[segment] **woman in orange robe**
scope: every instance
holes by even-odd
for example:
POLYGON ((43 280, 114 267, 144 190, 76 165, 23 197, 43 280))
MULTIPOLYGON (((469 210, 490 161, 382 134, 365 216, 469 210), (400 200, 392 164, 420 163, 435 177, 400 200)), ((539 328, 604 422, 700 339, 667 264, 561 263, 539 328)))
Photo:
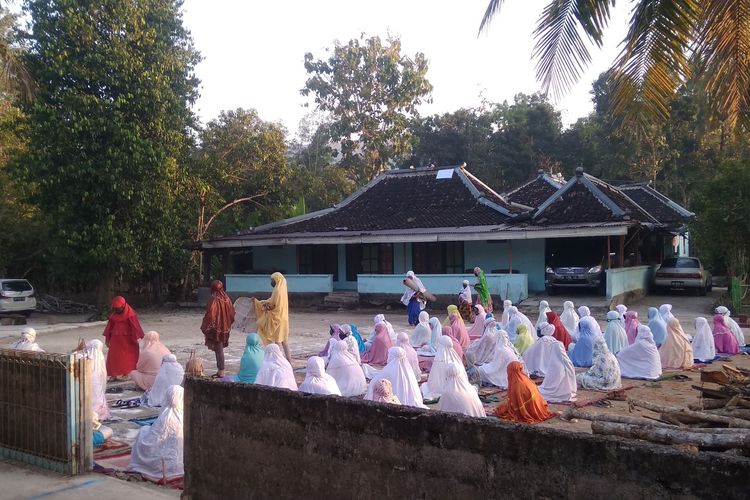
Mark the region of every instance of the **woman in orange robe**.
POLYGON ((217 365, 217 374, 213 377, 218 378, 223 377, 225 368, 224 350, 229 344, 230 331, 234 321, 235 313, 234 307, 231 300, 224 290, 223 283, 219 280, 214 280, 211 284, 211 296, 207 304, 206 311, 202 322, 201 329, 205 338, 205 345, 215 353, 217 365))
POLYGON ((523 371, 523 365, 517 361, 513 361, 507 366, 508 384, 508 399, 495 409, 495 415, 505 420, 509 420, 520 423, 537 423, 554 417, 555 413, 549 411, 547 403, 539 391, 536 385, 523 371))

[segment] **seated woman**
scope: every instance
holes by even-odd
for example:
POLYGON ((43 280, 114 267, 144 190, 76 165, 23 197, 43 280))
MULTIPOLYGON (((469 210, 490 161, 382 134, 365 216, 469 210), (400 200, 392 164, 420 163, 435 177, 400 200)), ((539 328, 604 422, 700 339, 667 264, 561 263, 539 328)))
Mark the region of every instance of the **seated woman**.
POLYGON ((674 317, 667 323, 667 338, 665 342, 659 349, 662 369, 686 369, 692 367, 694 362, 693 351, 689 341, 682 328, 678 319, 674 317))
POLYGON ((713 335, 716 351, 720 353, 733 354, 737 354, 740 352, 740 348, 736 338, 726 324, 724 315, 716 313, 713 319, 714 324, 713 335))
POLYGON ((306 377, 299 387, 299 391, 312 394, 329 395, 333 395, 342 396, 336 381, 331 375, 326 373, 323 359, 317 356, 313 356, 308 359, 307 364, 306 377))
POLYGON ((555 326, 547 323, 541 325, 541 336, 531 347, 526 350, 522 356, 528 373, 538 375, 544 377, 546 373, 546 368, 549 361, 552 356, 553 351, 557 349, 557 344, 560 343, 554 336, 555 326))
POLYGON ((454 364, 460 365, 463 370, 463 362, 454 347, 454 340, 446 335, 442 335, 438 341, 438 351, 434 359, 426 382, 421 387, 421 392, 425 399, 436 399, 440 397, 447 381, 447 372, 449 365, 454 364))
POLYGON ((576 342, 580 333, 580 321, 586 318, 590 318, 589 326, 593 337, 598 336, 603 334, 599 325, 595 318, 591 314, 590 309, 586 306, 580 306, 579 309, 580 318, 579 321, 579 329, 578 336, 576 336, 576 342))
POLYGON ((237 376, 237 382, 250 384, 255 383, 257 375, 263 364, 264 354, 260 337, 257 333, 250 333, 246 338, 246 345, 240 363, 240 369, 237 376))
POLYGON ((720 306, 715 309, 715 313, 720 314, 724 317, 724 323, 734 335, 740 348, 744 347, 746 344, 744 333, 739 325, 731 316, 731 312, 726 306, 720 306))
POLYGON ((374 400, 374 391, 375 387, 381 379, 388 379, 393 387, 393 392, 402 405, 412 406, 420 408, 425 408, 419 386, 412 369, 409 365, 404 352, 400 347, 391 347, 388 352, 388 363, 381 371, 377 373, 371 381, 364 399, 369 400, 374 400))
POLYGON ((552 350, 546 363, 544 381, 539 387, 539 391, 547 402, 562 402, 575 401, 577 392, 576 374, 575 369, 566 352, 562 343, 557 342, 552 350))
MULTIPOLYGON (((604 334, 604 339, 607 345, 608 349, 612 354, 616 354, 630 344, 628 337, 620 317, 620 314, 616 311, 609 311, 606 317, 607 325, 604 334)), ((636 329, 636 337, 637 335, 637 327, 636 329)))
POLYGON ((354 324, 341 324, 340 326, 343 333, 352 337, 356 341, 358 348, 359 353, 357 357, 366 351, 366 345, 360 334, 356 325, 354 324))
MULTIPOLYGON (((554 326, 554 330, 553 337, 557 340, 563 343, 563 345, 566 351, 568 350, 569 346, 573 341, 571 336, 567 328, 563 323, 555 311, 549 311, 546 313, 547 323, 554 326)), ((577 319, 575 323, 577 328, 578 323, 577 319)))
POLYGON ((436 355, 438 347, 437 341, 442 334, 442 327, 438 318, 432 317, 429 322, 431 328, 430 341, 421 348, 416 351, 419 356, 432 357, 436 355))
POLYGON ((539 313, 538 318, 534 326, 535 326, 534 332, 540 329, 542 323, 548 323, 547 313, 552 311, 549 306, 549 302, 545 300, 541 300, 539 303, 539 313))
MULTIPOLYGON (((339 339, 345 341, 348 347, 347 347, 356 360, 358 365, 361 364, 361 360, 359 344, 352 332, 351 326, 347 324, 342 324, 339 339)), ((330 348, 326 360, 326 364, 330 362, 330 357, 331 351, 330 348)), ((337 343, 333 342, 331 348, 337 343)))
MULTIPOLYGON (((495 327, 496 324, 494 318, 490 318, 485 321, 486 326, 483 334, 480 338, 473 341, 466 352, 467 360, 470 356, 473 360, 473 364, 477 366, 488 363, 492 360, 497 342, 498 336, 498 331, 495 327)), ((481 321, 477 317, 476 322, 481 321)))
POLYGON ((318 356, 327 359, 330 347, 339 340, 341 340, 340 335, 342 332, 340 325, 336 324, 331 324, 329 327, 329 338, 326 342, 324 347, 318 354, 318 356))
POLYGON ((514 342, 514 346, 518 352, 522 355, 533 345, 535 341, 531 334, 530 330, 528 329, 527 325, 523 324, 519 324, 517 328, 515 341, 514 342))
POLYGON ((397 396, 393 392, 393 388, 391 382, 386 378, 381 378, 374 384, 372 401, 376 402, 400 405, 401 404, 397 396))
MULTIPOLYGON (((571 337, 571 339, 577 334, 578 328, 579 316, 575 309, 575 304, 571 301, 565 301, 563 305, 563 312, 559 317, 561 322, 571 337)), ((548 322, 552 324, 548 317, 548 322)), ((569 348, 566 344, 566 350, 569 348)))
POLYGON ((698 317, 695 321, 695 327, 696 333, 692 340, 693 355, 695 360, 704 363, 709 362, 716 358, 716 348, 714 338, 706 318, 702 317, 698 317))
POLYGON ((163 406, 168 403, 167 394, 167 390, 173 385, 181 385, 184 377, 184 369, 173 354, 168 354, 163 357, 161 365, 152 386, 145 394, 147 404, 152 407, 163 406))
POLYGON ((383 365, 387 363, 388 350, 394 346, 387 326, 384 322, 381 322, 376 325, 375 330, 376 334, 369 349, 361 357, 362 363, 374 364, 379 365, 383 365))
POLYGON ((154 383, 155 379, 163 360, 164 356, 171 354, 169 350, 160 340, 159 334, 155 331, 148 331, 143 338, 136 369, 129 373, 129 378, 135 382, 138 387, 145 391, 149 390, 154 383))
POLYGON ((511 306, 508 311, 509 315, 508 323, 506 329, 511 343, 515 341, 519 325, 526 325, 528 333, 529 332, 535 331, 535 326, 526 315, 519 311, 516 306, 511 306))
POLYGON ((539 391, 536 385, 524 372, 522 363, 515 361, 509 364, 507 368, 508 392, 507 399, 496 408, 495 415, 501 419, 513 421, 519 423, 536 423, 547 420, 556 415, 549 411, 547 403, 539 391))
POLYGON ((278 345, 273 343, 266 346, 263 363, 256 377, 255 383, 259 385, 264 385, 273 387, 289 389, 295 391, 298 389, 291 364, 282 353, 278 345))
POLYGON ((425 311, 421 311, 418 317, 418 322, 410 338, 410 342, 413 347, 418 348, 429 342, 430 338, 431 330, 429 322, 429 314, 425 311))
POLYGON ((449 316, 450 321, 450 325, 452 332, 452 337, 456 339, 459 343, 461 347, 462 351, 466 351, 470 344, 470 340, 468 332, 463 321, 457 313, 454 313, 449 316))
POLYGON ((37 331, 30 327, 24 327, 21 332, 20 339, 10 346, 11 349, 36 352, 44 352, 36 342, 37 331))
POLYGON ((628 341, 628 344, 632 344, 634 342, 637 335, 637 329, 640 324, 638 320, 638 313, 635 311, 628 311, 624 313, 625 328, 628 341))
POLYGON ((661 346, 666 341, 667 333, 667 326, 666 322, 657 308, 651 306, 648 311, 648 315, 649 319, 648 326, 650 329, 657 347, 661 346))
POLYGON ((405 332, 400 332, 397 336, 397 341, 396 345, 404 350, 408 361, 413 370, 418 381, 420 380, 422 372, 419 363, 418 356, 415 350, 411 345, 409 341, 409 335, 405 332))
POLYGON ((644 325, 640 325, 638 329, 636 340, 633 344, 621 350, 616 357, 620 366, 621 376, 627 378, 654 380, 660 377, 662 373, 662 367, 658 348, 657 348, 652 334, 650 328, 644 325))
POLYGON ((485 322, 487 314, 481 304, 476 304, 473 308, 473 315, 474 319, 471 328, 468 328, 467 331, 470 341, 481 337, 484 332, 485 326, 485 322))
POLYGON ((511 362, 521 362, 522 358, 510 342, 505 330, 498 331, 498 341, 492 361, 479 367, 478 371, 480 378, 483 383, 490 384, 503 389, 508 388, 507 367, 511 362))
POLYGON ((582 316, 579 322, 579 338, 570 351, 569 356, 574 366, 579 367, 590 367, 593 363, 593 342, 595 337, 594 328, 596 321, 590 316, 582 316))
POLYGON ((396 334, 394 329, 391 323, 386 320, 384 314, 379 314, 374 317, 374 323, 373 330, 370 335, 366 342, 366 351, 370 350, 374 341, 377 336, 377 326, 380 324, 384 324, 391 339, 391 345, 395 343, 396 339, 396 334))
POLYGON ((463 414, 468 416, 479 417, 487 417, 484 408, 478 396, 476 388, 470 384, 462 365, 451 363, 448 368, 446 375, 448 378, 438 404, 437 409, 443 411, 463 414))
POLYGON ((165 392, 165 403, 156 421, 151 426, 144 426, 140 428, 137 439, 133 446, 128 470, 140 473, 147 478, 153 481, 169 481, 184 476, 183 453, 183 388, 178 385, 172 385, 165 392))
POLYGON ((367 382, 362 368, 356 358, 350 351, 346 342, 342 340, 333 346, 330 356, 327 372, 336 382, 343 397, 359 396, 365 393, 367 389, 367 382))
MULTIPOLYGON (((583 389, 595 390, 610 391, 622 388, 620 367, 616 357, 609 350, 606 342, 603 337, 596 337, 593 349, 593 363, 591 368, 587 372, 576 375, 578 383, 583 389)), ((619 323, 619 317, 614 320, 619 323)), ((610 311, 616 313, 616 311, 610 311)))

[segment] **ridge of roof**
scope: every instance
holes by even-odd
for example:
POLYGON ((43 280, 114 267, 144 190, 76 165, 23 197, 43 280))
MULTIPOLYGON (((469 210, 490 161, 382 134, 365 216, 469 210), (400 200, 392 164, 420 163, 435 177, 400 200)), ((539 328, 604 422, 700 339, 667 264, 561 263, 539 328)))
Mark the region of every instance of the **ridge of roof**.
POLYGON ((645 182, 641 183, 637 183, 625 185, 620 187, 620 190, 628 190, 639 189, 645 191, 685 217, 694 217, 695 213, 685 208, 654 188, 650 182, 645 182))
POLYGON ((472 193, 479 202, 509 217, 513 217, 516 215, 507 208, 513 206, 506 199, 484 183, 464 168, 460 167, 456 171, 466 186, 472 193), (481 187, 481 191, 477 184, 481 187), (491 197, 496 199, 491 199, 491 197))
POLYGON ((543 180, 553 187, 559 189, 565 185, 564 183, 560 183, 553 178, 542 169, 538 169, 538 175, 510 191, 504 193, 504 197, 508 198, 511 195, 517 192, 539 180, 543 180))

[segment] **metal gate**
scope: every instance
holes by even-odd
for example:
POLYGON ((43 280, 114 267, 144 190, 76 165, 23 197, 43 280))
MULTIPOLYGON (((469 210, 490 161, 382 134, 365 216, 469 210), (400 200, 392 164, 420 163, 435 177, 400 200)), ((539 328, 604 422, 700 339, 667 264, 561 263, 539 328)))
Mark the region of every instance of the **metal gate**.
POLYGON ((92 420, 91 361, 71 354, 56 354, 0 349, 0 456, 23 462, 65 474, 80 474, 92 469, 92 420))

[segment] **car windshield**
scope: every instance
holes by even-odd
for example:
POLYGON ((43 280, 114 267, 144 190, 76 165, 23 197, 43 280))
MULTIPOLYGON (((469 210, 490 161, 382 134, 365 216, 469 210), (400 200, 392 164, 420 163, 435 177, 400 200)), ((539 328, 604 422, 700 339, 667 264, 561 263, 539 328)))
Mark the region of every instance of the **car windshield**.
POLYGON ((24 280, 11 280, 7 281, 2 281, 2 291, 17 292, 21 292, 28 291, 32 290, 32 286, 28 281, 24 280))
POLYGON ((697 259, 687 258, 668 258, 670 259, 665 259, 662 265, 663 268, 689 268, 696 269, 700 267, 699 261, 697 259))

